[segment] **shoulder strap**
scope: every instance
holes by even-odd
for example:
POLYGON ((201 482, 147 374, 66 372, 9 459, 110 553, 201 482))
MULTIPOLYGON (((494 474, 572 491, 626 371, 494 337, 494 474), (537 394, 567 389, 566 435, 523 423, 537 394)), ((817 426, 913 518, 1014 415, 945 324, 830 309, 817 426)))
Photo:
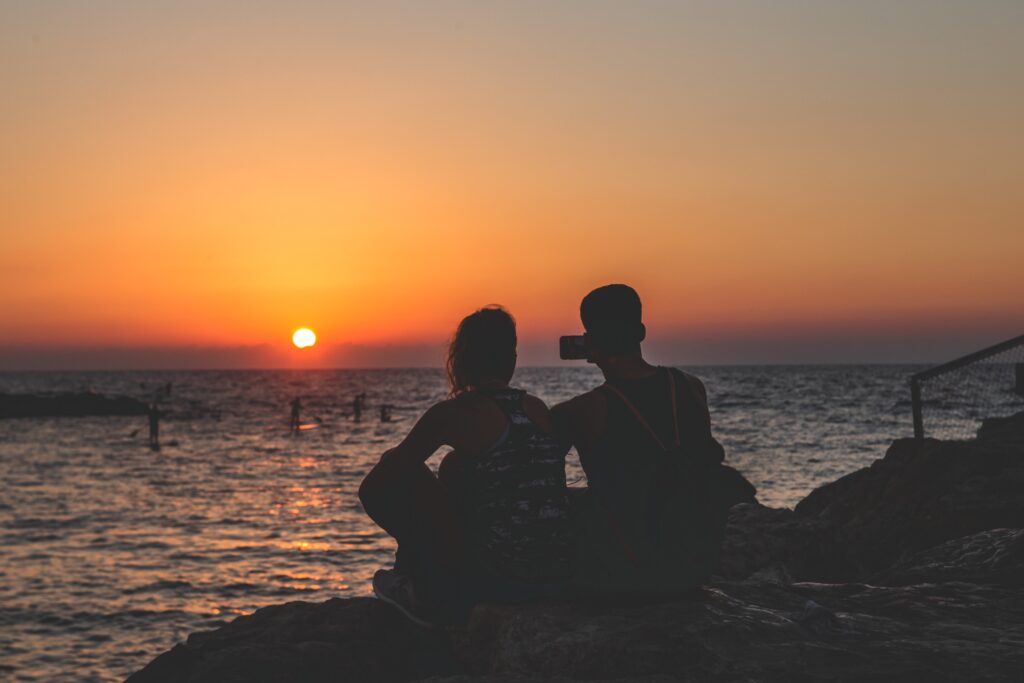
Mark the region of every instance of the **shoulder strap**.
POLYGON ((676 387, 674 373, 671 368, 665 368, 668 375, 671 401, 672 407, 673 422, 675 445, 677 448, 681 445, 681 441, 679 424, 676 387))
POLYGON ((524 405, 525 390, 509 388, 493 391, 480 391, 480 395, 486 397, 497 406, 509 421, 509 429, 517 429, 522 425, 528 422, 529 418, 525 411, 524 405))
MULTIPOLYGON (((606 382, 602 387, 610 391, 624 403, 663 451, 668 452, 668 449, 654 430, 640 412, 619 389, 606 382)), ((681 445, 676 394, 676 386, 674 376, 670 369, 662 368, 667 371, 671 398, 674 433, 674 444, 677 448, 681 445)))

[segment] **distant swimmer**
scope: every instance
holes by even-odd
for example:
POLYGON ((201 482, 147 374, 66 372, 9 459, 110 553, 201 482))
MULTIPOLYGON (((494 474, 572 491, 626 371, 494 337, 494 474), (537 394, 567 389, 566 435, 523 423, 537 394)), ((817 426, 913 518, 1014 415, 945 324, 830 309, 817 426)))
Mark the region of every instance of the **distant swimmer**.
POLYGON ((393 407, 389 404, 382 404, 380 407, 380 420, 382 423, 386 422, 390 422, 392 419, 392 413, 393 407))
POLYGON ((298 431, 300 426, 300 419, 301 401, 299 397, 295 397, 291 403, 290 428, 293 431, 298 431))
POLYGON ((159 409, 155 403, 151 403, 148 407, 149 437, 149 447, 154 450, 160 449, 159 440, 159 418, 160 414, 159 409))
POLYGON ((352 403, 353 417, 355 421, 360 421, 365 404, 366 395, 365 392, 355 396, 352 403))

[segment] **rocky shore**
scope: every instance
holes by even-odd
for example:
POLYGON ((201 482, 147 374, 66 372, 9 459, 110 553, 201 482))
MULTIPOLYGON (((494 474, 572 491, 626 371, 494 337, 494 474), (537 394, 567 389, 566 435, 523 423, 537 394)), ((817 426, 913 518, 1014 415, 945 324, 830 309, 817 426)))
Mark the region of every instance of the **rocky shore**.
POLYGON ((653 681, 1024 681, 1024 416, 986 421, 976 440, 957 442, 899 440, 876 462, 814 491, 793 510, 772 509, 751 503, 732 509, 719 575, 706 588, 688 599, 652 604, 551 603, 522 606, 478 606, 464 628, 429 633, 415 627, 387 605, 368 598, 336 599, 317 604, 297 602, 262 609, 212 632, 196 633, 129 678, 130 683, 233 681, 497 681, 506 683, 584 680, 653 681))

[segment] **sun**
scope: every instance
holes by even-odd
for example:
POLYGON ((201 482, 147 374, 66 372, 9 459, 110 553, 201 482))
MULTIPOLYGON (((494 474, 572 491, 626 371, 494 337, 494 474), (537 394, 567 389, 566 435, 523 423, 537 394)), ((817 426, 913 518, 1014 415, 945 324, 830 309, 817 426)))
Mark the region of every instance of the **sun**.
POLYGON ((297 348, 302 349, 314 346, 316 343, 316 335, 310 328, 299 328, 292 334, 292 342, 297 348))

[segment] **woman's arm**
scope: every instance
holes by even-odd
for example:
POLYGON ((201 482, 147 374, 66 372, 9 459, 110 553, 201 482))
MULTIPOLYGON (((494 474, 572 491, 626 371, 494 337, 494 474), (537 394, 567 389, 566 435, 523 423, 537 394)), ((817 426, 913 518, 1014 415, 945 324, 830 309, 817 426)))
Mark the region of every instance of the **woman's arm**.
POLYGON ((399 445, 385 452, 379 461, 366 476, 360 486, 359 497, 368 513, 374 516, 372 510, 381 499, 404 495, 418 469, 424 467, 424 462, 435 452, 446 443, 447 427, 451 410, 450 403, 446 401, 435 405, 426 411, 399 445))

